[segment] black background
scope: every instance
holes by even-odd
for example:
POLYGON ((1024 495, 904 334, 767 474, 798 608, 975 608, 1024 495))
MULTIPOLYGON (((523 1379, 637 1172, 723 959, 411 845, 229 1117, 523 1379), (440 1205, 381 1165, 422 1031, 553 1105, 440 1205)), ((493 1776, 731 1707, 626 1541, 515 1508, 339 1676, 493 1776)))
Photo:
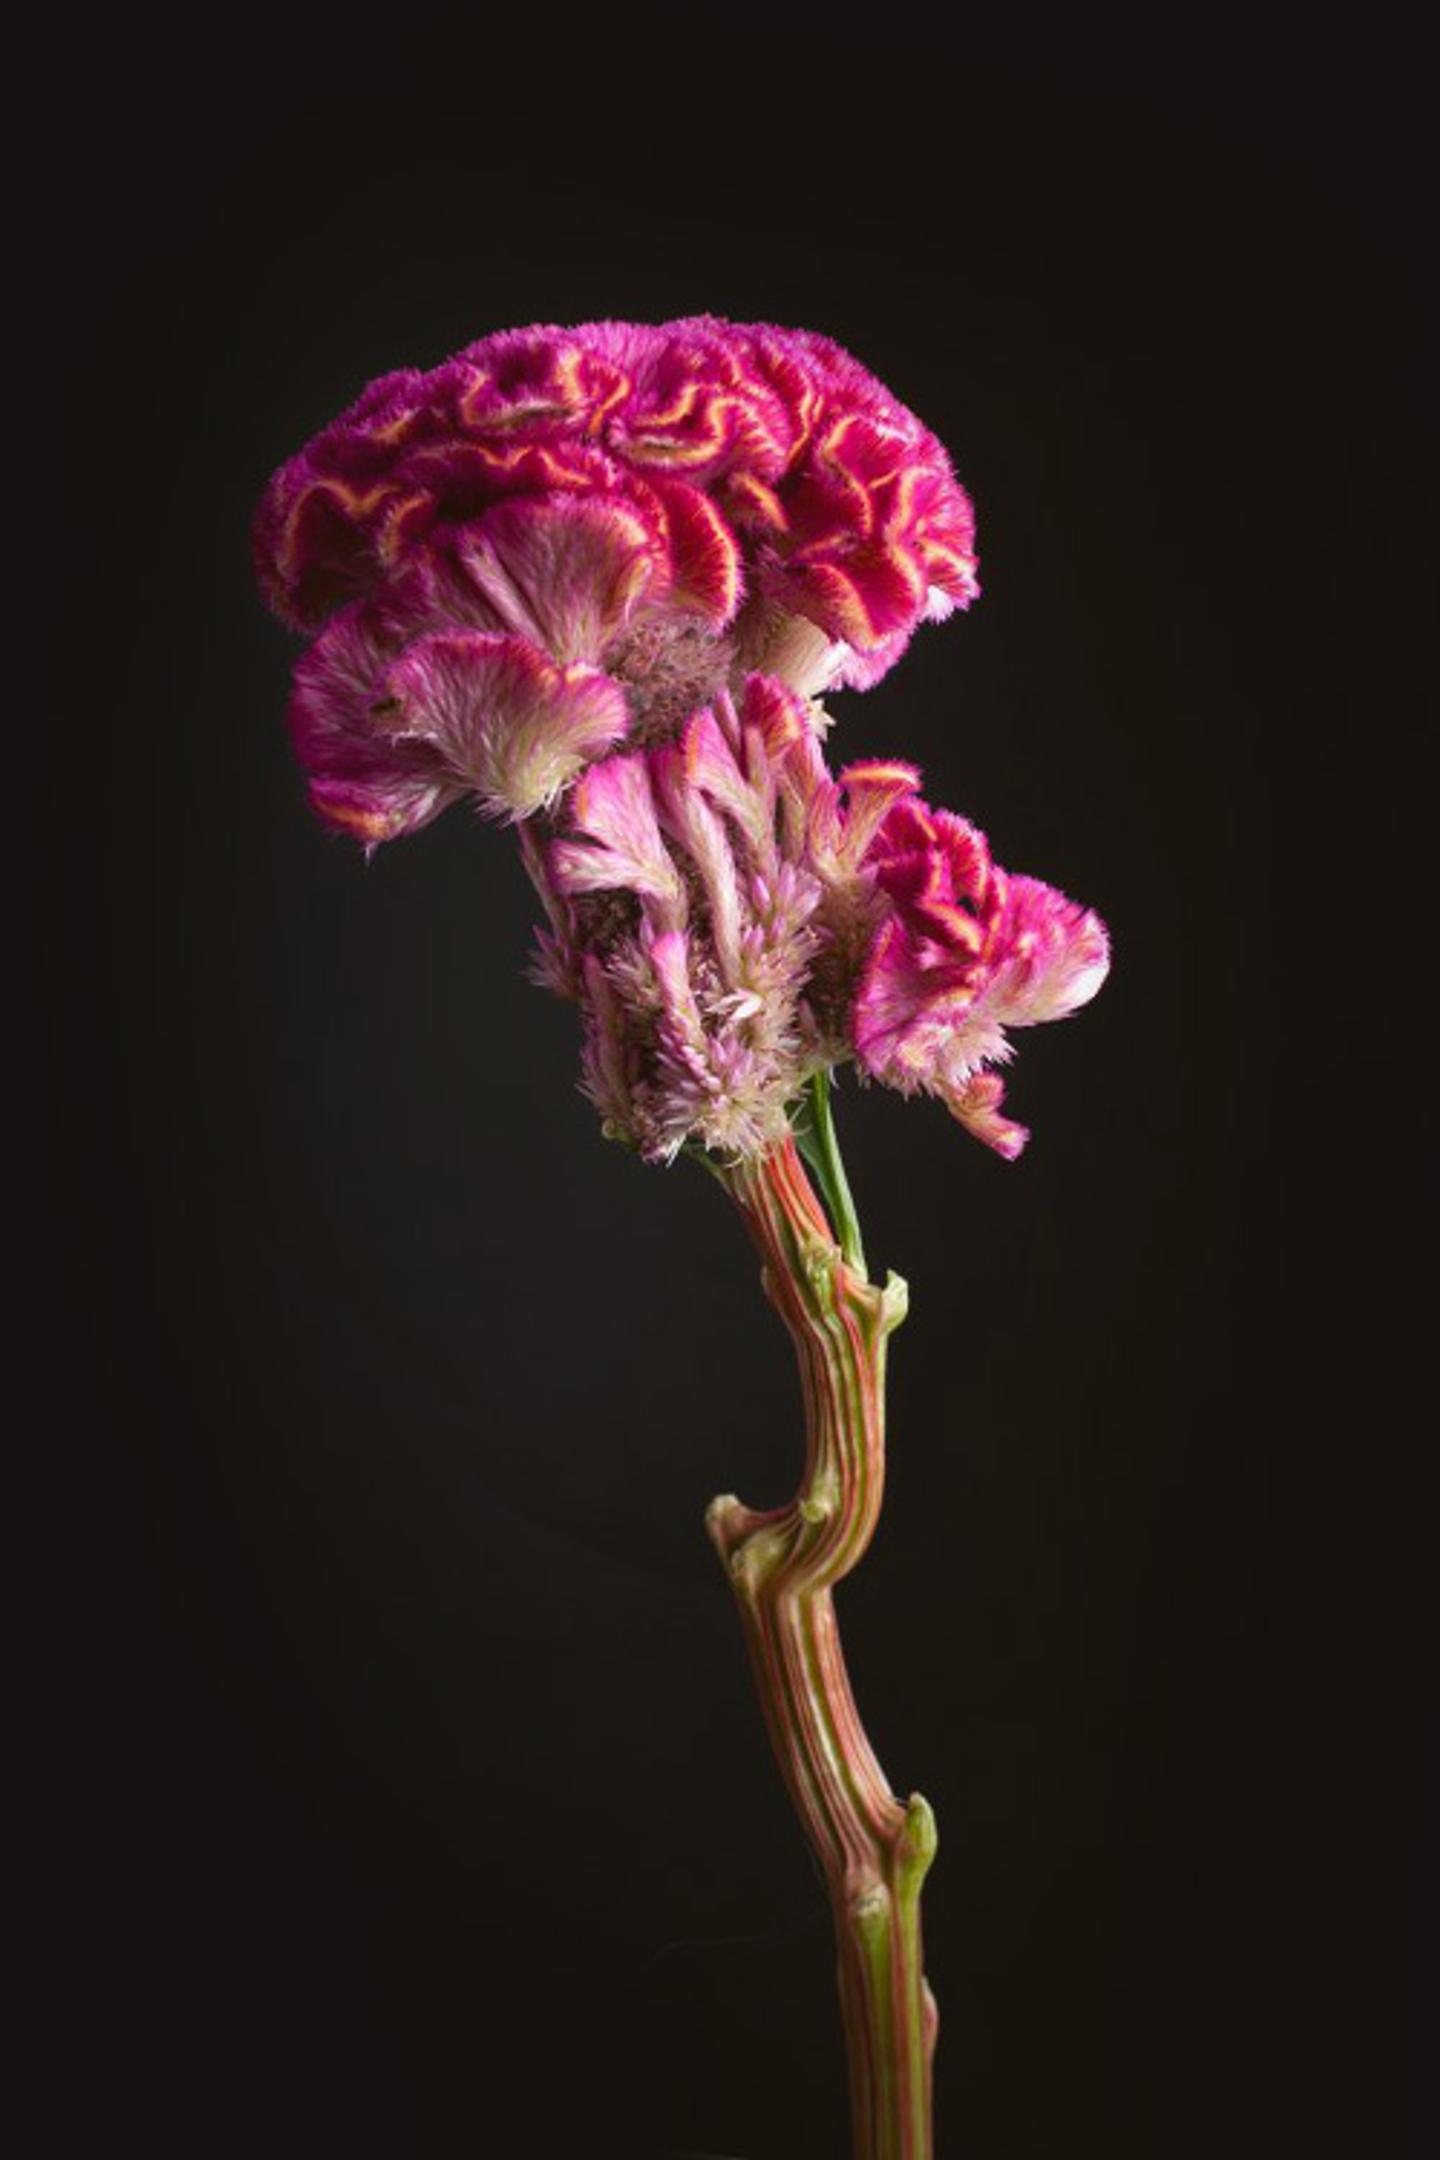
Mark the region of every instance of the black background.
POLYGON ((999 855, 1096 905, 1113 929, 1114 975, 1082 1017, 1023 1039, 1010 1093, 1033 1147, 1007 1168, 927 1104, 845 1085, 837 1109, 872 1261, 909 1277, 913 1314, 893 1346, 890 1494, 876 1546, 840 1598, 857 1697, 894 1785, 932 1798, 942 1846, 926 1895, 941 2155, 1206 2159, 1399 2150, 1399 1970, 1414 1818, 1406 1481, 1422 1434, 1387 1402, 1382 1267, 1402 1197, 1368 1192, 1371 1163, 1400 1163, 1414 1106, 1391 1061, 1394 726, 1419 692, 1402 625, 1421 595, 1416 125, 1374 53, 1151 55, 1132 84, 1092 52, 990 67, 854 52, 822 89, 752 25, 711 25, 717 56, 641 88, 638 25, 567 61, 563 114, 535 46, 488 60, 395 27, 363 54, 356 95, 213 56, 184 97, 139 72, 87 136, 83 203, 57 252, 76 365, 54 679, 63 692, 44 883, 64 1334, 48 1391, 66 1497, 44 1643, 60 1651, 48 1996, 66 2043, 54 2099, 142 2133, 153 2153, 684 2154, 827 2160, 845 2150, 845 2087, 824 1898, 768 1756, 729 1594, 700 1527, 711 1494, 785 1498, 799 1462, 798 1390, 739 1226, 693 1166, 648 1172, 604 1142, 576 1086, 575 1018, 523 979, 532 907, 512 843, 460 811, 366 866, 310 820, 281 725, 293 641, 263 613, 248 570, 248 519, 269 471, 380 373, 514 323, 710 312, 813 326, 841 340, 938 431, 978 504, 984 597, 969 617, 926 629, 880 688, 835 698, 838 751, 911 756, 999 855))

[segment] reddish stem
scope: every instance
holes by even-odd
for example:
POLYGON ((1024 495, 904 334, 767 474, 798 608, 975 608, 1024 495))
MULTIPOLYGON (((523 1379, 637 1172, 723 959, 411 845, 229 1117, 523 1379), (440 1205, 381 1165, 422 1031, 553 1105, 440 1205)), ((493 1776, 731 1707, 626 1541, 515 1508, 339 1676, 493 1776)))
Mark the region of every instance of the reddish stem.
POLYGON ((827 1879, 835 1920, 840 1990, 850 2062, 855 2160, 932 2160, 931 2071, 938 2015, 923 1975, 919 1896, 936 1844, 932 1810, 918 1793, 904 1804, 892 1793, 861 1725, 843 1662, 832 1589, 866 1551, 878 1520, 884 1477, 884 1369, 887 1338, 907 1309, 905 1284, 893 1275, 878 1289, 846 1264, 792 1142, 766 1155, 720 1173, 762 1256, 762 1282, 797 1347, 805 1405, 807 1446, 804 1476, 796 1498, 781 1508, 757 1512, 727 1494, 711 1503, 707 1524, 737 1593, 768 1727, 783 1776, 827 1879))

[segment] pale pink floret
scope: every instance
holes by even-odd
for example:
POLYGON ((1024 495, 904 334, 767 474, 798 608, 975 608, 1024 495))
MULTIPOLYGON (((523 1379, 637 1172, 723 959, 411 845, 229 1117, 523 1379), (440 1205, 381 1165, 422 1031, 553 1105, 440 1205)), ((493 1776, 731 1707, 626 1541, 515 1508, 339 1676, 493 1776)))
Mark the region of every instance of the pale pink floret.
POLYGON ((1095 994, 1109 969, 1108 936, 1100 919, 1039 880, 1007 876, 992 860, 983 834, 964 820, 908 796, 889 809, 870 847, 868 860, 889 906, 862 965, 852 1012, 854 1046, 861 1069, 908 1094, 921 1090, 940 1096, 971 1132, 1011 1160, 1025 1146, 1027 1130, 1002 1116, 1003 1084, 993 1068, 1013 1055, 1005 1029, 1066 1016, 1095 994))
POLYGON ((752 677, 739 705, 724 693, 714 707, 691 716, 679 741, 611 756, 589 769, 570 794, 566 834, 527 856, 553 924, 541 947, 545 979, 579 997, 586 1020, 585 1084, 611 1129, 653 1160, 666 1160, 692 1140, 730 1155, 760 1153, 786 1136, 789 1105, 825 1054, 807 994, 820 943, 821 883, 799 862, 781 857, 776 818, 783 764, 810 728, 804 703, 784 686, 752 677))
POLYGON ((556 889, 569 896, 602 891, 628 891, 642 900, 652 924, 665 931, 682 927, 686 916, 685 888, 661 836, 649 764, 643 753, 613 756, 591 770, 572 794, 569 827, 584 838, 557 840, 549 854, 556 889))
POLYGON ((580 661, 558 666, 522 637, 453 630, 418 639, 385 671, 379 729, 398 745, 420 743, 434 748, 452 779, 474 793, 485 812, 518 820, 550 805, 583 767, 624 736, 628 716, 619 686, 597 668, 580 661))

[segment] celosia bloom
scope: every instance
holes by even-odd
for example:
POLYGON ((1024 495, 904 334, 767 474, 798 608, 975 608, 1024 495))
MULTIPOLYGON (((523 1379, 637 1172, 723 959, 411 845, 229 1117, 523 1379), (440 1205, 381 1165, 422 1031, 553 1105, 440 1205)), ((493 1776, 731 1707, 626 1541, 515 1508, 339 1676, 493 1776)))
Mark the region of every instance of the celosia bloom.
POLYGON ((428 374, 406 369, 381 379, 273 478, 256 520, 256 564, 270 603, 292 626, 321 635, 298 675, 290 725, 321 816, 372 843, 416 829, 462 793, 501 815, 530 816, 610 744, 671 734, 691 709, 758 666, 807 692, 876 680, 899 656, 918 622, 968 604, 976 591, 972 509, 934 435, 835 344, 809 333, 700 318, 659 327, 613 323, 509 332, 478 342, 428 374))
POLYGON ((551 928, 541 939, 542 978, 582 1005, 585 1084, 612 1133, 659 1160, 694 1142, 733 1158, 762 1154, 787 1135, 792 1104, 811 1074, 851 1058, 883 1083, 939 1093, 973 1132, 1012 1155, 1025 1134, 998 1114, 1005 1027, 1060 1015, 1090 996, 1105 971, 1105 936, 1096 919, 1034 881, 1003 878, 972 828, 919 802, 915 768, 880 759, 828 770, 822 691, 871 684, 896 661, 919 622, 967 605, 977 592, 971 508, 936 437, 839 347, 810 333, 702 318, 657 327, 613 323, 501 333, 432 370, 386 376, 274 477, 256 518, 256 564, 271 604, 315 640, 296 668, 289 724, 317 813, 370 848, 422 826, 461 797, 515 823, 551 928))
POLYGON ((832 1592, 870 1542, 884 1484, 885 1341, 906 1310, 904 1283, 872 1284, 830 1117, 826 1074, 844 1062, 899 1091, 937 1094, 972 1133, 1012 1159, 1028 1135, 1001 1111, 1009 1029, 1069 1014, 1095 992, 1109 964, 1100 920, 1045 884, 1001 871, 974 826, 923 801, 915 766, 876 756, 829 768, 822 692, 873 683, 897 660, 919 622, 967 604, 976 593, 972 510, 937 439, 847 355, 823 337, 706 317, 657 327, 611 323, 510 332, 479 342, 435 370, 388 375, 274 477, 255 524, 257 568, 273 606, 314 641, 296 668, 289 724, 318 815, 367 847, 416 830, 461 798, 513 823, 548 924, 538 937, 538 977, 581 1008, 584 1086, 611 1133, 654 1162, 700 1147, 756 1238, 767 1291, 798 1346, 807 1419, 805 1479, 791 1504, 757 1511, 721 1495, 706 1520, 739 1601, 771 1734, 833 1898, 858 2155, 929 2156, 935 2005, 924 1978, 918 1895, 937 1842, 929 1803, 893 1795, 860 1726, 840 1650, 832 1592))
POLYGON ((909 797, 889 810, 868 856, 890 906, 865 960, 854 1003, 853 1030, 861 1068, 906 1093, 921 1089, 940 1095, 968 1129, 1009 1158, 1019 1154, 1029 1134, 1000 1113, 1004 1087, 992 1067, 1013 1054, 1004 1029, 1067 1016, 1094 995, 1109 968, 1108 938, 1098 918, 1039 880, 1006 874, 991 858, 984 836, 962 818, 909 797))

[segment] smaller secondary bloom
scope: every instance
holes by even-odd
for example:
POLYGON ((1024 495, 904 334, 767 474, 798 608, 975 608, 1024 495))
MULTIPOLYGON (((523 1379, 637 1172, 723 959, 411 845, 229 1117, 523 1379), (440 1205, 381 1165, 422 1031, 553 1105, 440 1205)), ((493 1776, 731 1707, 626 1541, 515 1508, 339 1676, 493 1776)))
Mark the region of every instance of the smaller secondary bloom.
POLYGON ((913 796, 890 807, 866 858, 890 906, 862 966, 853 1007, 854 1050, 862 1070, 907 1094, 922 1090, 940 1096, 963 1125, 1009 1160, 1021 1153, 1028 1131, 1002 1114, 1003 1083, 994 1068, 1014 1054, 1005 1029, 1065 1017, 1093 997, 1109 970, 1109 937, 1099 917, 1033 877, 1009 876, 992 860, 984 835, 964 819, 913 796))
POLYGON ((688 718, 677 741, 613 754, 590 767, 568 795, 558 835, 547 843, 524 830, 525 856, 552 925, 540 938, 541 980, 579 1003, 585 1022, 584 1085, 612 1133, 659 1162, 691 1143, 735 1156, 758 1154, 785 1137, 793 1104, 812 1072, 855 1060, 862 1072, 902 1091, 938 1093, 971 1133, 1012 1160, 1029 1136, 1002 1112, 1003 1082, 994 1068, 1012 1055, 1005 1029, 1064 1016, 1094 995, 1108 967, 1108 938, 1098 918, 1039 881, 1002 872, 974 826, 921 800, 919 772, 904 761, 866 760, 830 774, 810 704, 777 679, 751 674, 738 701, 725 692, 688 718))

